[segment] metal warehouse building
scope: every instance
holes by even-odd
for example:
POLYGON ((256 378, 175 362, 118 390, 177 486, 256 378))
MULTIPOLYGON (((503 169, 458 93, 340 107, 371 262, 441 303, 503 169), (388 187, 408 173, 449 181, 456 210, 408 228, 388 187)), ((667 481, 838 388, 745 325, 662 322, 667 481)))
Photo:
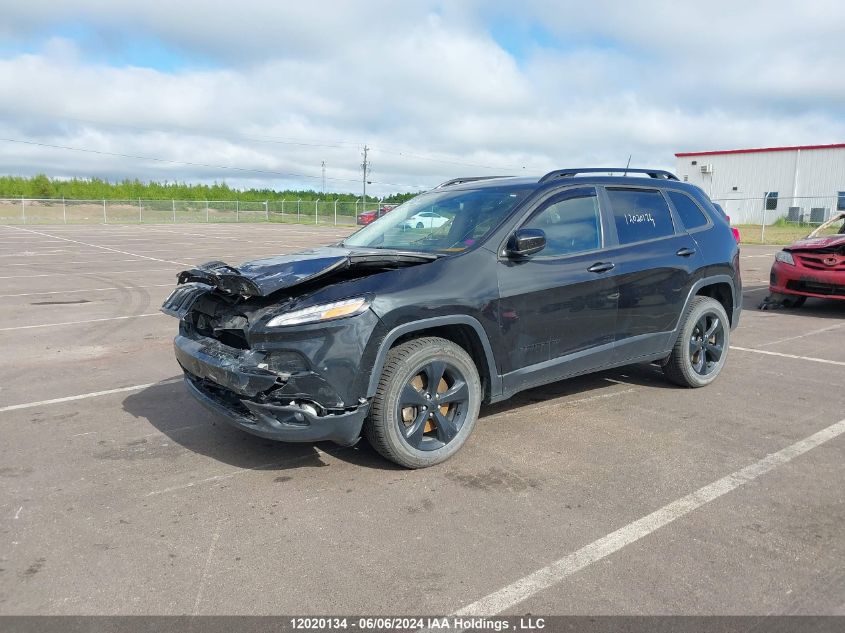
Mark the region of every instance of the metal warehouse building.
POLYGON ((792 222, 821 223, 838 211, 845 211, 845 143, 838 144, 676 153, 676 173, 683 180, 699 186, 716 202, 720 203, 735 224, 771 224, 782 217, 792 222))

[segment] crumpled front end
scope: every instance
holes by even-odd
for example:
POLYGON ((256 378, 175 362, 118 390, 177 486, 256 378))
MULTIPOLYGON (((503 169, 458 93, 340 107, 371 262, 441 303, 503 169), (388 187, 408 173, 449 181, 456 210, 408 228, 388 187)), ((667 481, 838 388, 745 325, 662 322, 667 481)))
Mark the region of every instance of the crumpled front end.
POLYGON ((345 445, 352 444, 358 439, 369 406, 367 402, 356 402, 350 407, 328 409, 315 399, 306 399, 303 394, 337 403, 338 395, 325 378, 313 372, 304 371, 292 374, 269 369, 272 352, 235 349, 207 337, 193 339, 179 334, 174 341, 176 356, 185 373, 185 381, 190 393, 203 405, 240 429, 265 438, 289 442, 309 442, 327 440, 345 445))
POLYGON ((820 248, 810 249, 788 249, 793 262, 775 261, 770 272, 770 292, 775 294, 845 300, 845 238, 820 248))
POLYGON ((289 297, 259 298, 239 298, 216 291, 204 284, 189 282, 178 287, 173 299, 165 303, 166 310, 180 314, 180 331, 174 342, 175 355, 184 372, 189 392, 207 408, 219 414, 236 427, 259 436, 286 442, 310 442, 328 440, 341 444, 352 444, 358 439, 369 405, 366 395, 371 363, 367 344, 381 323, 370 309, 356 316, 328 322, 271 328, 266 326, 269 317, 283 309, 293 300, 289 297), (181 288, 191 295, 183 298, 181 288))

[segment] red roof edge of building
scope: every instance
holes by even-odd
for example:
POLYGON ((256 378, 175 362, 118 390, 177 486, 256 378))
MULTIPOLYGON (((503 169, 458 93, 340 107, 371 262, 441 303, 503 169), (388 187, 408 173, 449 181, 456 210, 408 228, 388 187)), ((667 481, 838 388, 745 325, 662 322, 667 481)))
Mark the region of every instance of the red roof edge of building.
POLYGON ((804 150, 813 150, 828 149, 845 148, 845 143, 838 143, 834 144, 794 146, 759 148, 707 151, 691 152, 680 152, 675 154, 676 157, 682 157, 735 154, 785 151, 804 150))

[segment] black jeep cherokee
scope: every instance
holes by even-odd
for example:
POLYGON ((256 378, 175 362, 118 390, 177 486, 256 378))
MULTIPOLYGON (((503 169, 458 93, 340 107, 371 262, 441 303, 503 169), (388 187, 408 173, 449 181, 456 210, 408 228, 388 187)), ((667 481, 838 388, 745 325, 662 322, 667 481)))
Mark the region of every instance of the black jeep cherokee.
POLYGON ((189 390, 200 402, 246 432, 280 441, 356 443, 362 433, 384 457, 414 469, 440 463, 460 449, 476 424, 481 403, 501 401, 524 389, 578 375, 636 362, 659 362, 670 380, 685 387, 701 387, 713 381, 726 363, 731 329, 737 325, 742 304, 738 249, 726 219, 701 190, 659 170, 561 169, 539 178, 457 178, 413 199, 334 246, 248 262, 236 268, 218 261, 182 272, 162 311, 181 319, 174 347, 189 390), (438 218, 420 229, 417 217, 438 218), (625 171, 639 176, 608 176, 625 171))

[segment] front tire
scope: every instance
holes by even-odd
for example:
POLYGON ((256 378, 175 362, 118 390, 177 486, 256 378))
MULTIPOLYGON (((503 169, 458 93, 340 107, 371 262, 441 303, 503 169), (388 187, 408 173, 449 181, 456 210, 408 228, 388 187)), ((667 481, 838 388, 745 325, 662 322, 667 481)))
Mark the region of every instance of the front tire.
POLYGON ((368 418, 365 422, 364 433, 371 445, 385 458, 407 468, 422 468, 441 463, 456 453, 464 444, 475 426, 482 398, 481 380, 474 362, 464 349, 451 341, 437 337, 426 337, 411 340, 396 346, 389 351, 368 418))
POLYGON ((685 314, 676 343, 663 369, 665 375, 672 382, 683 387, 694 388, 706 386, 715 380, 723 367, 729 350, 730 330, 728 318, 724 308, 718 301, 709 297, 697 296, 692 301, 685 314))

